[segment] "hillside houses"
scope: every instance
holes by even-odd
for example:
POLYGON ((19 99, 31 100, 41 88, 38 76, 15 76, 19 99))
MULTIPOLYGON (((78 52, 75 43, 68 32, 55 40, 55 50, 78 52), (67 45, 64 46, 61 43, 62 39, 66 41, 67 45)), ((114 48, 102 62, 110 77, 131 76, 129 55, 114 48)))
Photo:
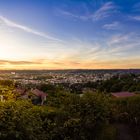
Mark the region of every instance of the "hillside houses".
POLYGON ((29 90, 17 88, 16 90, 17 91, 15 92, 19 94, 19 98, 22 99, 31 99, 33 103, 34 104, 39 105, 43 105, 44 103, 44 101, 46 101, 47 94, 42 91, 41 91, 37 89, 33 89, 29 90))

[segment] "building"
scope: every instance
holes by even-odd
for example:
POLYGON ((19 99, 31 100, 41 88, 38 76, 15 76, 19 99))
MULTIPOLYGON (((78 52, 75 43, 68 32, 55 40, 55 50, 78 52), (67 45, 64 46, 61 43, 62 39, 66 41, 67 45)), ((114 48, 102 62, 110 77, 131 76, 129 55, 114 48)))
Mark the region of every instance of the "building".
POLYGON ((117 98, 130 97, 135 96, 135 94, 130 92, 118 92, 114 93, 111 93, 112 96, 117 98))
MULTIPOLYGON (((32 94, 34 94, 39 100, 39 104, 42 105, 44 104, 44 101, 46 101, 46 98, 48 95, 42 91, 41 91, 37 89, 33 89, 35 90, 31 90, 32 94)), ((35 102, 35 104, 36 104, 36 103, 35 102)))
POLYGON ((17 92, 20 96, 19 99, 31 99, 33 103, 33 104, 37 105, 38 104, 43 105, 44 103, 44 101, 46 101, 47 94, 42 91, 41 91, 37 89, 28 90, 24 89, 17 88, 16 90, 16 94, 17 92))

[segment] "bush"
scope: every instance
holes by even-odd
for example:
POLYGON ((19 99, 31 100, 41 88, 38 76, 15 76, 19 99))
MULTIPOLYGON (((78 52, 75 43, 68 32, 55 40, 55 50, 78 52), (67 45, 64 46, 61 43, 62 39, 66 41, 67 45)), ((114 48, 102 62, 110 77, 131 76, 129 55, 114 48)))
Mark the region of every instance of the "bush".
POLYGON ((41 124, 41 120, 37 114, 37 110, 34 115, 32 109, 33 109, 33 105, 29 102, 25 101, 18 101, 16 102, 8 101, 4 103, 1 103, 0 106, 0 138, 3 139, 9 140, 14 139, 20 140, 24 139, 29 140, 36 140, 37 138, 37 134, 40 130, 41 124))
POLYGON ((61 139, 70 140, 82 140, 93 139, 97 137, 97 134, 101 132, 102 127, 108 120, 109 113, 108 98, 102 95, 92 94, 87 94, 81 98, 77 95, 61 94, 60 93, 55 98, 56 102, 59 101, 59 106, 53 107, 55 106, 36 106, 32 105, 29 101, 7 101, 3 103, 0 103, 0 139, 9 140, 13 139, 14 140, 25 140, 23 139, 30 140, 63 140, 61 139))
POLYGON ((0 102, 0 139, 5 140, 63 140, 61 139, 68 140, 82 140, 95 139, 99 140, 108 139, 112 140, 116 136, 116 131, 110 123, 114 124, 119 122, 126 123, 133 126, 134 133, 136 133, 136 135, 140 135, 140 111, 139 113, 140 107, 140 96, 138 95, 134 97, 128 98, 121 98, 117 99, 111 98, 99 93, 98 94, 88 93, 81 97, 77 95, 60 92, 50 97, 53 100, 48 101, 47 106, 35 106, 29 101, 22 100, 14 101, 10 100, 5 102, 0 102))

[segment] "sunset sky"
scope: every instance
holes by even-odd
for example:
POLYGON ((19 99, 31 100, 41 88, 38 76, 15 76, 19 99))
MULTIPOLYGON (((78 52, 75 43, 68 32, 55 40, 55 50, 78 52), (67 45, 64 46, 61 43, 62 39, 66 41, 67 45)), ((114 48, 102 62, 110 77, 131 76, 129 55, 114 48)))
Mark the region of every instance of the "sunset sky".
POLYGON ((140 4, 139 0, 0 0, 0 69, 94 69, 127 68, 140 68, 140 4))

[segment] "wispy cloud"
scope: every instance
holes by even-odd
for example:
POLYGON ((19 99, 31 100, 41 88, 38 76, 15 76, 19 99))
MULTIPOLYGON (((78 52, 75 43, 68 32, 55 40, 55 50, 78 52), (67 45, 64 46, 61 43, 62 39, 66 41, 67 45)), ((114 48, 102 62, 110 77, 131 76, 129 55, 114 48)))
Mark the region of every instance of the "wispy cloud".
POLYGON ((40 32, 31 28, 17 23, 11 20, 10 20, 3 16, 0 16, 0 21, 1 25, 6 25, 6 26, 19 29, 25 32, 33 34, 47 39, 57 41, 63 41, 61 40, 46 34, 42 32, 40 32))
POLYGON ((98 9, 94 12, 91 13, 91 12, 87 14, 83 15, 79 15, 71 12, 69 11, 64 10, 60 9, 62 10, 59 9, 58 12, 63 15, 76 19, 84 20, 84 21, 86 20, 97 21, 108 17, 112 15, 113 13, 117 12, 117 7, 114 3, 110 2, 108 2, 104 4, 98 9))
POLYGON ((59 13, 63 15, 71 18, 83 20, 87 20, 91 18, 87 15, 88 16, 82 15, 78 15, 71 13, 73 12, 66 11, 61 9, 60 11, 60 9, 56 11, 60 12, 59 13))
POLYGON ((140 16, 138 15, 134 16, 129 16, 129 18, 133 20, 140 21, 140 16))
POLYGON ((94 13, 91 17, 93 20, 98 20, 111 16, 111 13, 112 15, 115 11, 116 13, 116 7, 112 2, 108 2, 106 3, 94 13))
POLYGON ((140 53, 140 49, 139 46, 140 44, 139 35, 135 33, 130 33, 126 34, 122 34, 113 36, 109 39, 108 38, 107 44, 109 48, 106 48, 109 50, 107 51, 114 55, 115 54, 120 54, 120 56, 125 57, 129 57, 129 58, 133 57, 138 54, 140 53))
POLYGON ((126 34, 124 35, 120 34, 112 36, 109 42, 109 45, 113 45, 122 43, 130 41, 129 40, 131 36, 132 38, 132 32, 131 34, 129 33, 130 34, 126 34))
POLYGON ((29 65, 32 64, 30 65, 35 64, 43 64, 41 62, 29 61, 16 61, 4 60, 0 60, 0 65, 10 64, 11 65, 29 65))
POLYGON ((120 27, 120 23, 116 21, 115 22, 108 24, 103 25, 103 28, 106 29, 111 30, 115 30, 119 28, 120 27))

